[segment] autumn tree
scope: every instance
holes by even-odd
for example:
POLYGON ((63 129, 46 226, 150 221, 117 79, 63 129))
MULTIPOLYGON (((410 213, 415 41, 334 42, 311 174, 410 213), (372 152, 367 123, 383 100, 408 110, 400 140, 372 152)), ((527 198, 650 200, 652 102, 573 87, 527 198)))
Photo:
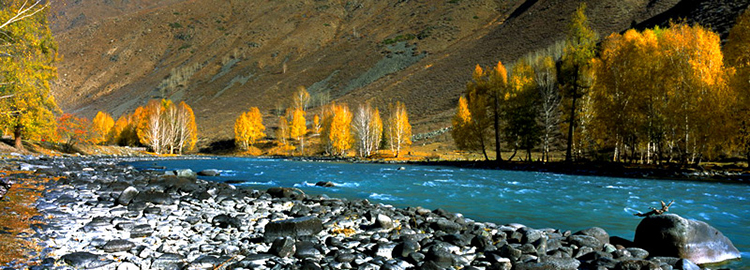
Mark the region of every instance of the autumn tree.
POLYGON ((305 112, 302 108, 298 108, 293 110, 292 114, 292 118, 289 129, 290 137, 298 141, 300 146, 300 153, 304 156, 304 138, 307 132, 307 129, 305 116, 305 112))
POLYGON ((143 117, 138 125, 137 132, 140 142, 151 147, 156 154, 161 154, 167 138, 165 138, 165 124, 162 118, 164 114, 164 109, 160 100, 150 100, 143 110, 143 117))
MULTIPOLYGON (((487 148, 491 145, 492 138, 493 117, 499 115, 499 111, 493 115, 494 106, 495 102, 491 95, 491 88, 484 70, 477 64, 472 75, 472 81, 468 82, 465 96, 466 106, 468 113, 461 116, 463 120, 454 123, 462 123, 455 135, 460 139, 456 142, 460 149, 481 151, 486 160, 490 160, 487 154, 487 148)), ((459 102, 459 113, 462 113, 461 108, 462 104, 459 102)))
POLYGON ((140 141, 137 132, 138 126, 140 122, 143 115, 143 107, 137 107, 133 113, 129 114, 121 115, 115 123, 113 128, 114 138, 115 143, 121 146, 140 146, 140 141))
POLYGON ((750 168, 750 121, 747 116, 750 115, 750 10, 745 10, 737 19, 735 24, 730 31, 728 39, 724 47, 724 58, 726 66, 732 69, 730 82, 731 88, 737 98, 732 115, 732 122, 734 126, 734 141, 741 154, 745 157, 750 168))
POLYGON ((395 105, 390 107, 390 115, 387 121, 386 138, 390 148, 395 157, 399 157, 401 150, 411 145, 412 141, 411 142, 412 131, 405 105, 401 102, 397 101, 395 105))
POLYGON ((141 109, 141 113, 136 131, 140 142, 144 145, 150 146, 157 154, 169 153, 167 154, 182 153, 185 149, 190 150, 194 147, 197 138, 197 130, 192 109, 188 105, 183 102, 177 106, 170 100, 150 100, 147 105, 141 109))
POLYGON ((668 103, 664 114, 668 121, 670 133, 675 135, 670 139, 678 146, 677 150, 681 153, 683 162, 699 162, 704 154, 708 157, 719 152, 724 145, 726 135, 730 133, 727 129, 727 109, 731 107, 731 101, 736 100, 728 90, 727 85, 726 70, 723 63, 723 55, 720 48, 721 41, 717 34, 701 26, 690 26, 686 24, 673 24, 661 34, 659 42, 664 54, 664 68, 665 74, 663 83, 666 88, 668 103))
POLYGON ((293 104, 292 108, 295 109, 299 109, 303 111, 306 111, 308 107, 310 100, 310 95, 307 91, 304 86, 299 86, 297 90, 295 92, 293 98, 293 104))
POLYGON ((262 123, 262 115, 260 111, 257 107, 252 107, 248 112, 244 112, 236 119, 234 128, 235 136, 235 142, 243 149, 247 149, 256 143, 260 139, 265 137, 265 127, 262 123))
POLYGON ((313 133, 316 134, 320 134, 321 129, 322 127, 320 118, 318 114, 315 114, 313 118, 313 133))
POLYGON ((62 143, 64 151, 71 151, 75 145, 92 142, 93 137, 96 136, 91 129, 91 124, 89 120, 85 118, 79 118, 74 115, 66 113, 57 118, 57 123, 56 136, 58 141, 62 143))
POLYGON ((354 132, 356 143, 357 152, 360 157, 368 157, 375 153, 378 149, 383 131, 383 124, 378 109, 371 106, 369 102, 360 105, 355 113, 352 125, 352 128, 354 132))
POLYGON ((32 2, 24 1, 10 0, 4 2, 0 14, 0 51, 0 96, 4 97, 0 101, 0 124, 6 129, 13 133, 16 148, 23 149, 22 138, 34 138, 55 131, 55 115, 59 110, 50 92, 50 82, 57 77, 57 69, 53 66, 57 59, 57 45, 52 36, 46 16, 45 2, 36 1, 32 2))
POLYGON ((352 115, 347 105, 332 103, 324 110, 323 123, 323 127, 321 135, 324 143, 325 151, 334 156, 345 156, 347 151, 351 148, 352 144, 351 124, 352 120, 352 115))
POLYGON ((558 134, 558 126, 560 122, 560 106, 561 98, 557 82, 557 74, 555 61, 551 55, 544 55, 536 58, 532 65, 534 69, 535 80, 539 97, 538 114, 538 122, 540 122, 542 127, 541 143, 542 153, 542 161, 549 162, 551 149, 556 134, 558 134))
POLYGON ((182 155, 184 150, 190 151, 193 150, 197 141, 197 127, 194 114, 192 108, 183 101, 177 105, 177 116, 175 120, 177 127, 174 144, 177 146, 178 154, 182 155))
POLYGON ((527 160, 531 161, 531 150, 538 144, 540 136, 540 128, 537 122, 537 109, 538 93, 536 87, 534 70, 525 60, 520 60, 514 65, 507 96, 508 104, 505 108, 505 114, 507 123, 504 131, 506 139, 510 145, 514 148, 514 156, 517 150, 522 149, 526 150, 527 156, 527 160))
POLYGON ((276 139, 280 145, 287 145, 287 140, 290 136, 289 129, 289 123, 286 116, 280 116, 279 115, 277 128, 275 132, 276 139))
POLYGON ((569 162, 572 161, 572 150, 574 139, 574 130, 578 120, 577 116, 579 100, 586 95, 586 90, 590 87, 591 81, 590 75, 591 61, 595 55, 596 51, 597 34, 591 29, 589 22, 585 14, 586 7, 586 3, 582 3, 573 14, 568 29, 566 45, 562 59, 561 77, 566 101, 569 106, 567 124, 567 143, 565 160, 569 162))
POLYGON ((458 149, 468 150, 471 149, 478 149, 481 147, 476 143, 478 142, 472 134, 474 127, 470 126, 473 124, 468 106, 468 101, 464 96, 460 96, 455 116, 452 119, 452 126, 451 135, 458 149))
POLYGON ((108 113, 99 111, 94 118, 92 122, 92 131, 94 134, 92 141, 93 143, 98 144, 104 143, 112 140, 112 129, 115 123, 114 119, 108 113))

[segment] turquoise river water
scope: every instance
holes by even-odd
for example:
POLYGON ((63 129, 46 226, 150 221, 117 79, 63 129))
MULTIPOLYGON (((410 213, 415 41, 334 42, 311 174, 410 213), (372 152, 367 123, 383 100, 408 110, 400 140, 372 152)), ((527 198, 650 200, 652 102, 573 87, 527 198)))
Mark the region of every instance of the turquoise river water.
POLYGON ((309 162, 270 159, 221 157, 216 159, 147 161, 130 163, 140 170, 164 165, 168 170, 189 168, 193 170, 216 169, 221 170, 221 176, 200 178, 218 182, 233 180, 234 186, 264 190, 273 186, 296 187, 311 195, 324 194, 334 198, 367 199, 375 203, 389 204, 397 207, 420 206, 431 209, 440 208, 459 213, 474 220, 499 224, 520 223, 533 228, 552 228, 575 231, 594 226, 604 228, 609 234, 632 240, 639 218, 632 215, 639 211, 648 211, 648 207, 658 207, 660 200, 675 200, 670 212, 689 218, 707 222, 725 234, 742 253, 744 260, 721 266, 737 269, 750 269, 750 196, 750 185, 667 180, 639 179, 565 175, 552 173, 472 169, 438 166, 309 162), (337 187, 327 188, 314 186, 317 181, 332 181, 337 187))

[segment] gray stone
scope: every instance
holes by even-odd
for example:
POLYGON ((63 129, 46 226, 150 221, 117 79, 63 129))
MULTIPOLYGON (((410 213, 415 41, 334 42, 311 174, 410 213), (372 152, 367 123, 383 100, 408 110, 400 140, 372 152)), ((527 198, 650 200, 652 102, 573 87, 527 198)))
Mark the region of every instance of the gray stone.
POLYGON ((225 214, 222 214, 215 216, 212 221, 212 224, 220 228, 226 228, 230 227, 239 228, 242 226, 242 222, 239 218, 230 216, 225 214))
POLYGON ((102 246, 102 248, 104 251, 109 253, 125 251, 130 250, 135 247, 135 244, 127 240, 118 239, 116 240, 111 240, 102 246))
POLYGON ((185 178, 196 179, 197 178, 197 174, 193 171, 190 169, 177 169, 179 170, 174 170, 174 175, 177 175, 175 176, 185 178))
POLYGON ((663 256, 685 258, 697 264, 717 263, 728 260, 740 258, 740 253, 730 240, 719 231, 705 222, 686 219, 674 214, 651 215, 643 219, 636 229, 634 242, 637 246, 646 250, 653 256, 663 256))
POLYGON ((322 222, 319 218, 311 216, 299 218, 275 221, 269 223, 265 226, 264 241, 269 243, 279 237, 290 237, 297 238, 300 236, 316 235, 323 230, 322 222))
POLYGON ((322 256, 321 252, 316 248, 314 243, 310 241, 303 241, 295 243, 295 247, 296 250, 293 256, 299 259, 312 258, 318 258, 322 256))
POLYGON ((327 181, 320 181, 316 183, 316 186, 323 187, 335 187, 335 184, 333 182, 327 181))
POLYGON ((579 247, 583 247, 585 246, 593 248, 595 250, 599 250, 603 247, 603 243, 601 242, 596 238, 592 236, 586 235, 572 235, 568 237, 568 239, 569 243, 573 244, 579 247))
POLYGON ((442 231, 447 233, 450 234, 457 233, 462 229, 461 225, 455 222, 448 220, 444 218, 441 218, 436 221, 432 223, 432 228, 438 231, 442 231))
POLYGON ((197 173, 198 176, 210 176, 208 177, 220 176, 220 171, 215 169, 205 169, 207 170, 203 170, 197 173))
POLYGON ((566 258, 552 257, 542 257, 539 262, 534 261, 526 262, 521 262, 516 264, 514 269, 519 270, 572 270, 576 269, 580 266, 580 262, 576 259, 565 257, 566 258))
POLYGON ((675 269, 682 270, 700 270, 701 268, 697 265, 691 261, 687 259, 680 259, 674 266, 675 269))
POLYGON ((649 252, 641 248, 633 247, 629 248, 626 248, 626 250, 630 253, 633 258, 640 259, 644 259, 648 257, 649 256, 649 252))
POLYGON ((284 258, 289 257, 295 254, 296 250, 295 244, 295 240, 290 237, 281 237, 274 240, 274 241, 270 249, 269 248, 269 253, 279 257, 284 258))
POLYGON ((145 192, 141 192, 137 195, 135 197, 132 201, 133 203, 142 202, 149 202, 155 204, 163 204, 168 205, 174 203, 170 195, 160 191, 147 191, 145 192))
POLYGON ((118 196, 117 200, 116 200, 118 204, 127 206, 139 192, 135 187, 131 186, 129 186, 118 196))
POLYGON ((616 270, 661 270, 660 265, 654 262, 646 260, 625 260, 618 263, 615 267, 616 270))
POLYGON ((104 256, 90 253, 88 252, 75 252, 62 256, 59 260, 75 268, 82 269, 87 269, 100 267, 108 265, 113 263, 114 261, 105 258, 104 256))
POLYGON ((591 236, 595 238, 601 242, 602 244, 606 244, 610 243, 609 235, 604 229, 597 227, 594 227, 586 229, 577 232, 573 235, 586 235, 591 236))
POLYGON ((377 224, 379 228, 387 229, 391 229, 394 228, 394 224, 391 218, 383 214, 379 214, 377 215, 376 224, 377 224))
POLYGON ((305 193, 301 190, 296 188, 276 187, 271 187, 273 188, 269 188, 266 192, 275 198, 287 198, 295 200, 299 200, 304 199, 305 195, 305 193))
POLYGON ((182 269, 185 265, 185 260, 184 256, 178 254, 170 253, 165 253, 155 259, 151 265, 151 269, 182 269))
POLYGON ((130 232, 130 237, 132 238, 136 238, 149 236, 154 233, 154 229, 148 224, 140 224, 142 225, 138 225, 134 226, 130 232))

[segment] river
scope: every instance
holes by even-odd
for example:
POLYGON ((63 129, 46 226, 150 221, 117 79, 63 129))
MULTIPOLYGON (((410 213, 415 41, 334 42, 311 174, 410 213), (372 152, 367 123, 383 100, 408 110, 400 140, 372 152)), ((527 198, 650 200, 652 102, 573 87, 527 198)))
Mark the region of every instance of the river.
MULTIPOLYGON (((221 176, 200 178, 220 182, 231 181, 235 186, 264 190, 273 186, 296 187, 311 195, 325 194, 331 197, 368 200, 398 207, 419 206, 431 209, 439 208, 458 213, 477 221, 501 224, 520 223, 533 228, 552 228, 575 231, 595 226, 605 229, 610 235, 632 240, 640 218, 633 215, 639 211, 646 212, 649 207, 660 207, 659 200, 675 200, 669 212, 688 218, 704 221, 718 229, 734 243, 746 259, 750 254, 750 185, 669 180, 638 179, 567 175, 551 173, 457 168, 442 166, 308 162, 273 159, 220 157, 215 159, 146 161, 130 163, 141 170, 161 165, 171 170, 188 168, 193 170, 216 169, 221 170, 221 176), (329 188, 314 186, 319 181, 332 181, 337 187, 329 188)), ((750 269, 750 259, 723 266, 738 269, 750 269)))

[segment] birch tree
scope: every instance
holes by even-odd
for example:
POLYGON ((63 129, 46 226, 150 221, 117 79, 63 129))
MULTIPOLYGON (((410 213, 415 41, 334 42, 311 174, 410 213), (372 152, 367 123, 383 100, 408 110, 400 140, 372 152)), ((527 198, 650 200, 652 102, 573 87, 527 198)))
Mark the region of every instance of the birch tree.
POLYGON ((302 108, 294 109, 290 126, 290 137, 298 141, 300 146, 300 153, 304 156, 304 138, 307 133, 307 129, 305 116, 305 112, 302 108))
POLYGON ((377 108, 373 108, 368 102, 360 105, 355 113, 352 128, 354 132, 356 141, 357 152, 360 157, 368 157, 375 153, 378 149, 383 131, 383 126, 380 114, 377 108))
POLYGON ((405 105, 402 103, 397 101, 395 106, 391 106, 391 113, 387 121, 388 125, 386 134, 389 147, 396 158, 399 156, 402 149, 411 145, 412 141, 411 142, 412 131, 405 105))

